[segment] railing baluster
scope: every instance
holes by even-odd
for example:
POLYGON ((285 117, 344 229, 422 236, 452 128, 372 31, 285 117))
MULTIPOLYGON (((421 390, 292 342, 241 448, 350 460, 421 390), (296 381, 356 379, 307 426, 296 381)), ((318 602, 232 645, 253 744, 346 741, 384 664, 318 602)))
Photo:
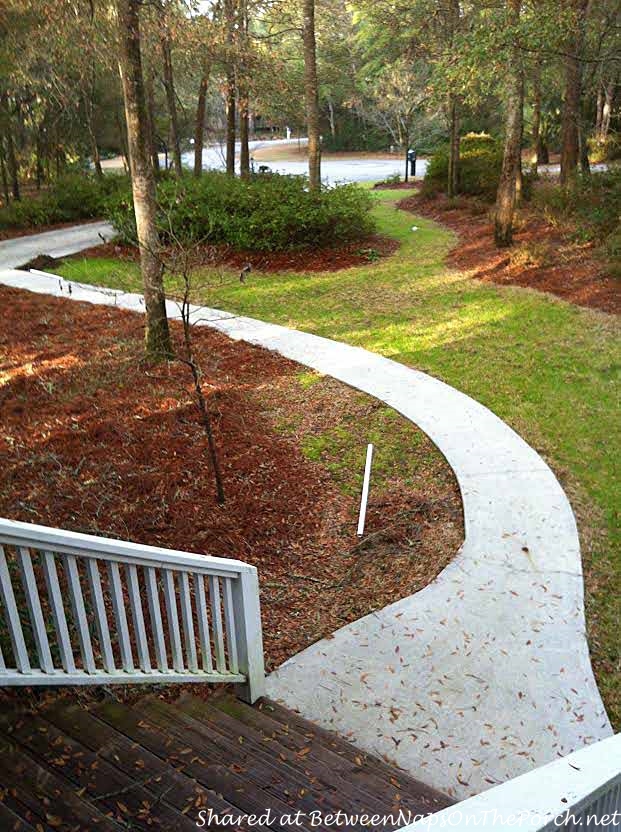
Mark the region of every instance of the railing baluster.
POLYGON ((44 672, 50 674, 54 673, 54 666, 52 658, 44 619, 30 551, 25 547, 20 547, 18 551, 18 563, 34 637, 38 655, 40 667, 44 672))
POLYGON ((84 668, 89 675, 95 673, 96 669, 90 633, 84 602, 77 561, 75 555, 64 555, 65 567, 68 579, 71 604, 78 635, 84 668))
POLYGON ((137 567, 132 564, 128 564, 126 570, 129 596, 132 613, 132 617, 137 645, 139 664, 140 668, 146 673, 151 673, 151 664, 143 612, 140 595, 137 567))
POLYGON ((0 545, 0 592, 7 619, 8 628, 17 667, 21 673, 28 674, 32 672, 30 662, 16 603, 9 570, 4 548, 0 545))
POLYGON ((129 633, 123 590, 120 573, 119 564, 111 560, 108 565, 111 596, 121 654, 121 661, 123 668, 126 672, 132 672, 134 668, 133 658, 129 633))
POLYGON ((232 587, 232 579, 228 578, 223 578, 223 585, 224 610, 229 661, 229 671, 237 674, 239 667, 236 636, 235 619, 233 606, 232 587))
POLYGON ((63 601, 62 592, 60 587, 54 553, 49 551, 43 551, 43 571, 57 637, 62 666, 67 673, 76 673, 76 668, 63 601))
POLYGON ((177 604, 173 572, 167 569, 163 571, 164 585, 164 590, 171 646, 173 665, 174 670, 178 672, 184 672, 184 667, 181 643, 177 604))
POLYGON ((168 672, 168 664, 160 604, 160 600, 157 583, 157 578, 155 569, 151 567, 145 567, 145 579, 147 591, 147 595, 152 632, 155 644, 155 653, 158 669, 163 673, 168 672))
POLYGON ((220 596, 219 579, 215 576, 209 576, 210 597, 212 616, 212 623, 217 671, 222 673, 226 672, 226 666, 224 648, 224 638, 220 596))
POLYGON ((180 601, 186 653, 187 665, 188 669, 193 672, 198 672, 198 666, 195 635, 193 621, 189 577, 187 572, 179 572, 180 601))
POLYGON ((200 642, 201 643, 202 665, 204 671, 213 672, 213 665, 211 653, 209 633, 209 625, 204 582, 204 576, 199 573, 194 573, 194 581, 200 642))
POLYGON ((111 641, 107 616, 98 563, 95 558, 86 558, 86 568, 91 595, 95 611, 95 620, 102 656, 103 665, 106 672, 111 673, 115 671, 115 664, 111 641))

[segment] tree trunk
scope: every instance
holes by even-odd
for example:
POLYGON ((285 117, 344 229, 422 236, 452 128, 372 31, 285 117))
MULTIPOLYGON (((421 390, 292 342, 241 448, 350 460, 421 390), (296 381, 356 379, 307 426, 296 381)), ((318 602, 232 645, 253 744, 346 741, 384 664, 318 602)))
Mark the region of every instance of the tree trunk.
POLYGON ((584 39, 584 30, 589 0, 574 0, 575 21, 573 25, 573 30, 566 46, 567 55, 565 59, 565 88, 562 114, 561 137, 561 162, 560 179, 561 185, 566 185, 575 176, 580 157, 579 138, 581 113, 582 73, 581 57, 584 39))
POLYGON ((160 35, 160 40, 163 62, 163 80, 165 89, 170 121, 170 135, 174 166, 176 175, 180 177, 183 171, 182 166, 176 99, 174 84, 170 35, 165 8, 162 12, 160 35))
POLYGON ((211 72, 211 60, 205 61, 199 89, 195 120, 194 143, 194 176, 199 178, 202 174, 202 168, 204 141, 205 123, 207 96, 211 72))
POLYGON ((603 141, 607 138, 610 128, 610 124, 613 105, 615 86, 614 82, 610 82, 606 86, 602 111, 602 116, 600 132, 600 137, 603 141))
POLYGON ((604 92, 601 80, 598 85, 596 103, 596 111, 595 134, 598 140, 601 140, 602 136, 602 126, 604 102, 604 92))
MULTIPOLYGON (((512 244, 513 226, 516 198, 516 187, 520 166, 523 111, 524 84, 520 50, 516 42, 512 52, 512 59, 506 70, 509 76, 506 97, 506 113, 505 142, 502 169, 497 194, 495 216, 495 241, 497 246, 504 247, 512 244)), ((507 0, 510 27, 518 27, 520 19, 521 0, 507 0)))
POLYGON ((583 113, 579 127, 579 134, 578 138, 579 142, 579 157, 580 169, 583 174, 590 174, 590 167, 589 152, 587 136, 587 121, 583 113))
POLYGON ((235 176, 236 124, 236 93, 235 60, 236 5, 235 0, 225 0, 224 6, 225 28, 226 26, 225 36, 227 48, 225 77, 226 135, 226 173, 230 176, 235 176))
POLYGON ((457 98, 454 94, 450 94, 449 103, 450 138, 447 192, 448 197, 452 198, 456 196, 459 190, 459 170, 460 148, 460 135, 459 110, 457 98))
POLYGON ((533 81, 533 119, 532 128, 533 166, 536 174, 539 166, 542 162, 541 120, 542 102, 542 90, 541 86, 542 78, 542 61, 537 59, 533 81))
MULTIPOLYGON (((93 54, 90 61, 90 70, 89 87, 85 95, 86 126, 90 141, 94 167, 97 178, 102 179, 103 173, 99 149, 95 132, 93 115, 97 76, 97 67, 95 55, 93 54)), ((95 4, 94 0, 90 0, 90 22, 91 30, 93 29, 95 20, 95 4)))
POLYGON ((16 157, 13 136, 13 127, 9 109, 8 98, 5 92, 0 98, 0 111, 1 121, 4 133, 6 148, 6 161, 11 187, 12 195, 15 200, 20 200, 19 169, 16 157))
MULTIPOLYGON (((447 195, 451 198, 455 197, 459 190, 460 141, 460 117, 458 96, 453 92, 449 92, 449 115, 450 129, 449 162, 447 189, 447 195)), ((460 0, 450 0, 448 7, 448 24, 451 49, 453 49, 460 25, 460 0)))
POLYGON ((88 102, 86 106, 86 116, 87 130, 89 137, 93 159, 93 163, 96 175, 99 179, 103 177, 103 171, 101 163, 101 159, 93 123, 92 102, 88 102))
POLYGON ((155 111, 154 98, 154 74, 153 70, 150 66, 145 73, 145 102, 147 117, 148 145, 155 177, 158 178, 160 169, 158 146, 156 135, 155 111))
POLYGON ((134 206, 140 255, 146 312, 146 327, 145 338, 147 355, 152 359, 161 360, 172 357, 172 349, 167 318, 159 237, 156 224, 156 199, 155 180, 149 152, 145 97, 142 70, 139 13, 140 0, 117 0, 120 51, 119 62, 124 98, 134 206))
POLYGON ((333 103, 330 98, 328 101, 328 110, 329 116, 330 132, 333 140, 335 139, 336 135, 335 116, 333 103))
POLYGON ((40 138, 40 133, 38 130, 35 142, 35 171, 36 187, 38 191, 41 189, 43 178, 42 148, 42 144, 40 138))
POLYGON ((8 180, 5 157, 4 142, 0 136, 0 179, 2 186, 2 191, 5 206, 9 203, 10 199, 9 187, 8 180))
POLYGON ((119 141, 124 166, 126 174, 130 172, 130 166, 126 130, 118 110, 115 107, 115 118, 117 126, 119 141))
POLYGON ((247 92, 240 93, 239 112, 240 146, 240 173, 243 178, 249 178, 250 174, 249 132, 249 106, 247 92))
POLYGON ((10 127, 6 134, 7 154, 7 159, 13 199, 20 201, 21 195, 19 181, 19 168, 16 157, 14 144, 11 132, 10 127))
POLYGON ((248 179, 250 175, 249 130, 249 94, 248 75, 249 71, 247 66, 249 49, 248 38, 248 12, 246 0, 239 0, 239 18, 240 52, 238 60, 238 72, 237 81, 239 101, 240 162, 240 174, 242 178, 248 179))
POLYGON ((309 182, 311 190, 319 190, 321 186, 321 160, 318 87, 316 52, 315 17, 315 0, 303 0, 303 29, 305 101, 308 138, 309 182))
POLYGON ((226 82, 226 174, 234 177, 235 171, 236 131, 236 94, 234 73, 228 72, 226 82))

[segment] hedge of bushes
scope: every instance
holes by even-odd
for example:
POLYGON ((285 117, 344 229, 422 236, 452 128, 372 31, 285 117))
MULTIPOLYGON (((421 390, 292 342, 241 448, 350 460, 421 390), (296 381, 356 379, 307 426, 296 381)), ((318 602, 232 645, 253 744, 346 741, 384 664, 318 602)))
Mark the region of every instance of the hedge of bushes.
MULTIPOLYGON (((468 134, 460 140, 459 193, 491 199, 495 197, 502 167, 503 151, 502 145, 492 137, 486 134, 468 134)), ((446 191, 448 179, 449 157, 449 146, 444 144, 432 157, 429 161, 423 185, 423 193, 430 195, 446 191)))
POLYGON ((66 222, 102 217, 105 212, 108 199, 120 191, 125 191, 130 187, 127 176, 107 175, 100 179, 93 175, 82 173, 74 173, 62 177, 55 181, 51 187, 32 197, 27 197, 14 201, 0 209, 0 230, 26 229, 66 222))
MULTIPOLYGON (((305 177, 277 175, 258 175, 246 180, 216 172, 210 172, 197 179, 188 175, 179 180, 167 179, 158 183, 158 225, 162 240, 166 244, 176 240, 184 244, 203 242, 210 244, 227 244, 238 250, 278 251, 351 242, 365 237, 375 229, 370 212, 373 199, 367 192, 352 184, 323 189, 318 193, 310 192, 305 177)), ((109 201, 106 215, 125 242, 135 242, 136 233, 131 194, 128 190, 109 201)))
POLYGON ((544 182, 534 191, 533 204, 552 222, 559 222, 573 227, 573 237, 580 241, 590 241, 603 245, 608 255, 615 260, 621 258, 621 168, 613 167, 608 171, 579 176, 563 189, 551 182, 544 182))

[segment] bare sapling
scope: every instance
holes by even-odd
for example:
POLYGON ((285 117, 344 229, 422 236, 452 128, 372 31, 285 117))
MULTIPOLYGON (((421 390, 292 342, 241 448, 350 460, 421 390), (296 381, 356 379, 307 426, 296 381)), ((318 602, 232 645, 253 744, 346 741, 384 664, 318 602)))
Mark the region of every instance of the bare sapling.
MULTIPOLYGON (((193 344, 193 330, 196 325, 208 322, 207 318, 201 317, 201 307, 192 303, 193 297, 202 297, 204 293, 213 288, 217 278, 212 276, 198 286, 194 279, 197 268, 206 266, 205 258, 210 249, 206 238, 192 244, 180 240, 175 231, 171 216, 165 216, 167 245, 159 247, 155 253, 163 276, 169 274, 181 281, 182 293, 174 299, 179 308, 183 332, 183 337, 180 348, 173 344, 172 358, 187 366, 192 378, 194 398, 207 439, 209 457, 213 473, 218 505, 226 502, 223 479, 218 450, 213 429, 213 420, 203 386, 204 374, 193 344)), ((245 282, 246 275, 251 272, 251 264, 246 264, 241 270, 238 278, 241 283, 245 282)), ((218 285, 222 284, 222 275, 218 285)))

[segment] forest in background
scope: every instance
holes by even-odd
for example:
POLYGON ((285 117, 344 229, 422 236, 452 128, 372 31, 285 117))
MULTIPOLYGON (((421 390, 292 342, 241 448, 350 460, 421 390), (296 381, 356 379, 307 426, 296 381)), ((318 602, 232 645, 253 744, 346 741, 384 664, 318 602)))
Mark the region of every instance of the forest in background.
MULTIPOLYGON (((461 2, 457 0, 354 0, 314 0, 319 131, 325 150, 375 150, 415 145, 420 155, 431 153, 442 143, 474 130, 502 138, 509 129, 521 129, 520 145, 532 151, 529 160, 543 162, 560 152, 565 177, 578 165, 620 156, 618 108, 621 4, 615 0, 461 2), (514 115, 523 101, 523 123, 514 115)), ((193 2, 189 0, 144 0, 140 5, 143 71, 154 163, 160 165, 156 152, 165 153, 170 165, 179 172, 181 152, 201 147, 206 142, 225 142, 234 132, 242 145, 242 171, 246 137, 283 137, 288 126, 294 135, 308 135, 304 40, 309 0, 193 2)), ((99 167, 101 158, 128 154, 122 92, 118 68, 116 4, 102 0, 66 0, 48 4, 35 0, 5 0, 0 17, 0 165, 3 199, 18 198, 20 183, 43 184, 71 165, 99 167)))

